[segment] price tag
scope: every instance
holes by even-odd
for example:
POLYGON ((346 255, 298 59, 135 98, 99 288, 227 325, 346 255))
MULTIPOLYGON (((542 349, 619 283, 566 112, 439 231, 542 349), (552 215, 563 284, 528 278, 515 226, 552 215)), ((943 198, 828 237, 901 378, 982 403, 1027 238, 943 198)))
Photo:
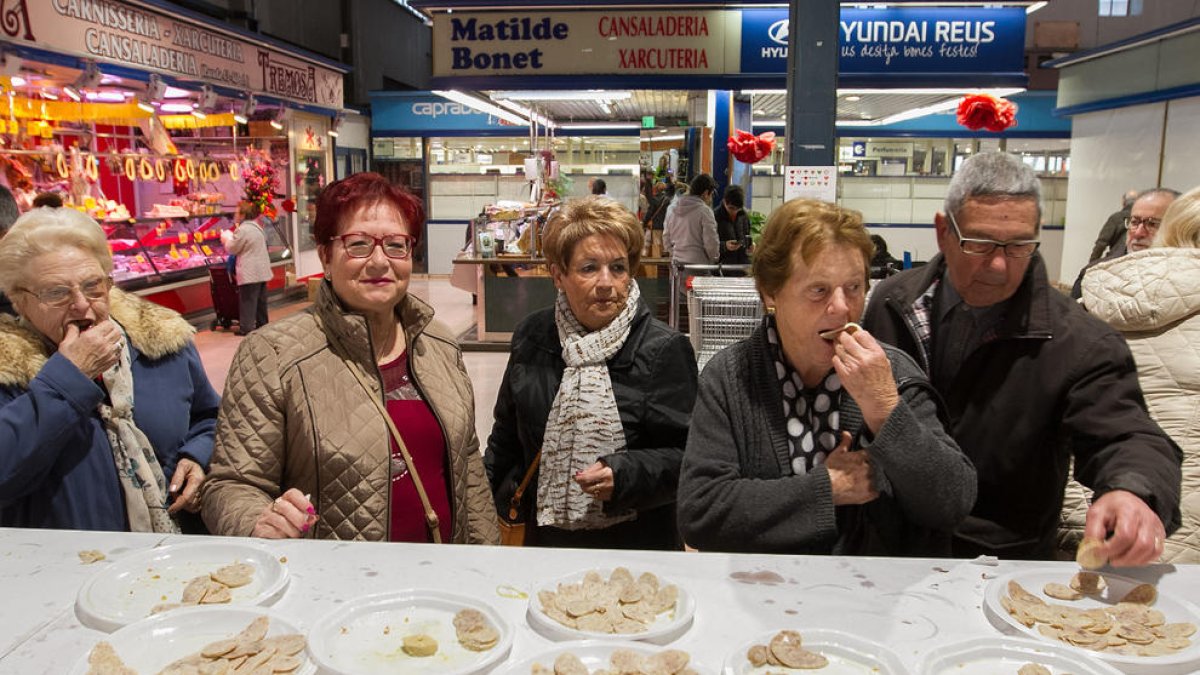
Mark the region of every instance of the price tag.
POLYGON ((179 232, 178 235, 178 239, 180 244, 188 244, 188 232, 179 232))
POLYGON ((205 256, 212 256, 213 252, 211 248, 207 245, 203 245, 201 248, 205 256))

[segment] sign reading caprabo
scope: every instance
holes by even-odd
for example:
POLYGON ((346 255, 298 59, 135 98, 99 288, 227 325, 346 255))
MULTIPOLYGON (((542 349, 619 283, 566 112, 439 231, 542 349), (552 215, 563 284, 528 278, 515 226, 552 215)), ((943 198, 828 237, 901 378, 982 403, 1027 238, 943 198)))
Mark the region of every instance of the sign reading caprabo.
POLYGON ((716 10, 660 12, 648 11, 626 11, 617 8, 602 12, 533 12, 518 14, 488 12, 435 14, 434 24, 434 76, 560 74, 581 73, 694 74, 723 72, 728 67, 724 42, 730 13, 716 10))

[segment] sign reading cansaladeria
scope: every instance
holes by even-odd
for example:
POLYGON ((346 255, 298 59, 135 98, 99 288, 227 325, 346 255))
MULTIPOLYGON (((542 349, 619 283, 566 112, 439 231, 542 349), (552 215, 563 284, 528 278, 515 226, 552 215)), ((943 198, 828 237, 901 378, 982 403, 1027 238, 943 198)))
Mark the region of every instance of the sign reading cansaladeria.
MULTIPOLYGON (((703 74, 722 75, 782 73, 786 70, 789 26, 787 9, 763 9, 646 11, 613 7, 606 10, 438 13, 434 15, 433 53, 434 77, 497 75, 578 74, 703 74)), ((844 73, 908 72, 925 74, 1021 72, 1023 68, 1025 17, 1023 8, 896 8, 881 10, 842 9, 839 26, 839 70, 844 73)))
POLYGON ((334 68, 198 21, 171 15, 157 8, 130 0, 0 0, 3 20, 0 24, 4 40, 115 64, 202 83, 229 87, 339 110, 343 104, 343 74, 334 68))

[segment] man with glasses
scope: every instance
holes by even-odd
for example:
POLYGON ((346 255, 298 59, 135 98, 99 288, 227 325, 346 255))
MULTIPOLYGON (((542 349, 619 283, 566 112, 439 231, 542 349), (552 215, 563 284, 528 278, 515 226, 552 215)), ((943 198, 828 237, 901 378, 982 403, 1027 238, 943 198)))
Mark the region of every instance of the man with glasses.
POLYGON ((1050 286, 1039 249, 1040 187, 1036 174, 1013 155, 989 151, 969 158, 951 180, 943 212, 934 217, 939 253, 927 266, 900 273, 878 284, 864 314, 863 325, 878 339, 904 349, 927 371, 946 403, 949 431, 978 470, 979 496, 971 515, 954 534, 954 554, 963 558, 986 554, 1012 559, 1048 559, 1054 556, 1063 492, 1072 458, 1077 478, 1097 493, 1087 517, 1087 535, 1105 541, 1102 550, 1115 566, 1144 565, 1160 556, 1164 537, 1179 526, 1181 451, 1147 415, 1131 354, 1122 337, 1050 286))
MULTIPOLYGON (((20 215, 17 203, 12 193, 8 188, 0 186, 0 240, 4 237, 8 230, 20 215)), ((0 314, 16 315, 11 301, 4 293, 0 292, 0 314)))
MULTIPOLYGON (((1124 233, 1123 240, 1109 251, 1108 255, 1100 260, 1110 260, 1122 256, 1126 253, 1142 250, 1149 248, 1167 209, 1180 194, 1177 190, 1166 188, 1153 188, 1137 194, 1131 206, 1129 216, 1123 221, 1124 233)), ((1095 260, 1086 265, 1079 273, 1072 287, 1071 297, 1078 301, 1082 295, 1082 281, 1087 271, 1099 261, 1095 260)))

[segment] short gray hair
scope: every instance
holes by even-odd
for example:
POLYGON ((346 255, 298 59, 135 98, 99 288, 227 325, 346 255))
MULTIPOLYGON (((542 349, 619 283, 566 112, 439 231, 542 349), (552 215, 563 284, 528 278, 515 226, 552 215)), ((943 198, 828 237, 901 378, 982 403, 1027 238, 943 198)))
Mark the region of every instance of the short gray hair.
POLYGON ((1041 209, 1040 182, 1032 168, 1025 164, 1015 155, 1003 152, 990 151, 976 154, 967 159, 952 177, 944 203, 944 213, 957 217, 967 200, 974 198, 1033 199, 1037 205, 1038 221, 1036 225, 1040 231, 1041 209))
POLYGON ((38 207, 19 217, 8 233, 0 242, 0 290, 10 295, 14 288, 24 285, 28 280, 23 278, 27 263, 34 258, 49 253, 57 253, 68 247, 74 247, 93 256, 107 275, 112 272, 112 258, 105 233, 95 220, 74 209, 66 208, 38 207))

